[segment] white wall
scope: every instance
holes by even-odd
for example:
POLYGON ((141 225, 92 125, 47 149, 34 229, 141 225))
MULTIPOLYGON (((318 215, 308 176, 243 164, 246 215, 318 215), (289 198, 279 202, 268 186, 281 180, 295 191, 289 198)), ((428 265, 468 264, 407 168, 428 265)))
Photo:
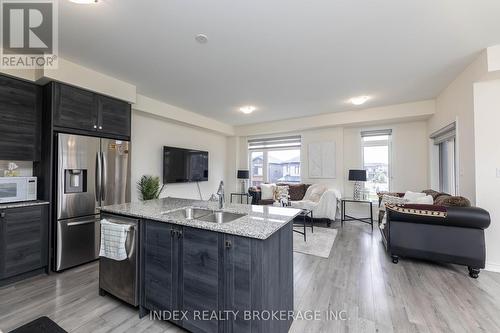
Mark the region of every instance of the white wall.
POLYGON ((500 272, 500 185, 500 149, 498 137, 498 127, 500 123, 500 80, 482 82, 474 84, 474 101, 475 141, 476 195, 477 205, 482 208, 486 209, 491 215, 491 226, 486 230, 487 264, 487 269, 500 272))
MULTIPOLYGON (((303 183, 325 183, 340 190, 345 195, 352 195, 352 183, 347 180, 348 169, 356 169, 362 167, 361 144, 360 134, 361 130, 380 129, 393 129, 392 162, 392 189, 396 191, 404 191, 409 190, 420 191, 428 187, 428 168, 427 125, 426 121, 412 121, 414 122, 392 123, 384 125, 356 127, 335 127, 293 132, 302 136, 301 160, 301 177, 303 183), (336 141, 337 175, 335 179, 312 179, 308 177, 308 143, 330 141, 336 141)), ((248 154, 246 150, 246 137, 241 137, 239 147, 239 155, 247 158, 248 154)), ((291 133, 269 133, 261 136, 285 135, 291 133)), ((234 170, 227 173, 232 174, 234 170)))
MULTIPOLYGON (((132 134, 131 151, 132 155, 131 168, 132 194, 132 201, 137 201, 138 197, 135 185, 142 175, 147 174, 162 177, 163 151, 163 146, 171 146, 204 150, 209 151, 209 181, 200 183, 203 199, 207 200, 211 193, 216 192, 219 183, 226 175, 226 137, 209 131, 176 123, 169 120, 139 111, 133 109, 132 118, 132 134)), ((185 198, 199 199, 196 183, 186 184, 168 184, 161 197, 170 196, 185 198)))
MULTIPOLYGON (((429 119, 428 126, 429 135, 457 120, 457 145, 458 175, 458 194, 470 199, 473 204, 476 202, 475 183, 475 165, 474 128, 474 95, 473 86, 475 82, 491 79, 496 79, 500 77, 499 72, 488 72, 496 59, 492 48, 489 53, 485 51, 480 54, 477 59, 464 70, 436 99, 436 113, 429 119)), ((438 172, 435 161, 431 157, 429 166, 430 172, 430 178, 435 182, 437 178, 436 173, 438 172)))

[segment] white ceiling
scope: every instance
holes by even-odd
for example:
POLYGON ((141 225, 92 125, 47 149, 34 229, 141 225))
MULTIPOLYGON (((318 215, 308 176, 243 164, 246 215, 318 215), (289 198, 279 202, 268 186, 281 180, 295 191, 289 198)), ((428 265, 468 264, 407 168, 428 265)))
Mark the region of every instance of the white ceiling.
POLYGON ((139 93, 231 124, 245 124, 354 109, 345 101, 353 96, 371 94, 374 98, 364 106, 371 107, 434 98, 486 47, 500 43, 500 0, 212 0, 208 1, 180 0, 102 0, 96 5, 77 5, 65 0, 60 0, 59 15, 60 55, 65 58, 136 85, 139 93), (251 115, 242 115, 237 108, 246 104, 256 105, 259 109, 251 115), (199 44, 193 39, 197 33, 207 34, 210 41, 206 44, 199 44))

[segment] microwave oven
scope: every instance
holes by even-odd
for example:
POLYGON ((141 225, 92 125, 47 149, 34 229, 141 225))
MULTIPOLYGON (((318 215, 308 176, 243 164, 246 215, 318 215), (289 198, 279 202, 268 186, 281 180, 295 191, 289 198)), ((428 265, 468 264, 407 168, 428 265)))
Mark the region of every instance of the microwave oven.
POLYGON ((0 177, 0 203, 6 203, 37 200, 37 177, 0 177))

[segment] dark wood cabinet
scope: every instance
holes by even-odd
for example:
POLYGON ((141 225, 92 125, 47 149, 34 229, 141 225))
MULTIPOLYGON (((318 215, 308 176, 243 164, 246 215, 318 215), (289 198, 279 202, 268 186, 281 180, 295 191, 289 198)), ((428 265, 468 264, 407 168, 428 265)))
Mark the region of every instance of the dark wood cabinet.
POLYGON ((40 152, 41 148, 40 143, 41 136, 40 132, 41 124, 41 88, 34 84, 0 75, 0 160, 21 160, 36 161, 40 160, 40 152))
POLYGON ((177 289, 174 285, 174 281, 178 280, 173 272, 177 272, 178 258, 178 253, 177 244, 173 236, 174 226, 151 222, 147 222, 144 231, 144 241, 146 245, 144 248, 144 303, 147 308, 153 310, 160 310, 172 311, 177 308, 178 299, 176 296, 177 289))
POLYGON ((53 82, 51 91, 53 119, 53 125, 56 130, 78 134, 83 134, 121 139, 129 139, 131 130, 131 107, 129 103, 79 88, 60 83, 53 82))
POLYGON ((219 239, 222 234, 205 230, 183 227, 182 234, 182 257, 180 286, 182 295, 182 303, 180 308, 187 313, 187 319, 182 322, 183 327, 192 332, 218 332, 219 328, 219 321, 215 319, 207 320, 202 320, 196 319, 196 313, 210 313, 211 311, 221 309, 220 289, 219 285, 220 281, 219 271, 221 267, 222 253, 220 253, 219 239))
POLYGON ((47 206, 42 205, 38 206, 34 206, 4 209, 0 209, 0 285, 2 280, 33 271, 46 267, 48 263, 47 254, 48 256, 47 239, 48 225, 47 206))
POLYGON ((104 96, 98 96, 98 131, 106 134, 130 137, 131 125, 131 106, 127 102, 104 96))
POLYGON ((86 131, 97 131, 97 97, 94 93, 64 84, 55 83, 53 93, 54 104, 53 117, 53 123, 55 127, 78 129, 86 131))
POLYGON ((292 322, 291 320, 249 320, 248 315, 255 311, 261 314, 265 311, 284 311, 284 315, 293 310, 293 266, 292 221, 265 240, 256 239, 154 221, 143 221, 142 235, 141 284, 141 312, 143 316, 148 310, 163 311, 183 311, 187 318, 175 323, 192 332, 287 332, 292 322), (236 316, 228 315, 222 320, 200 320, 200 315, 221 315, 233 310, 236 316))

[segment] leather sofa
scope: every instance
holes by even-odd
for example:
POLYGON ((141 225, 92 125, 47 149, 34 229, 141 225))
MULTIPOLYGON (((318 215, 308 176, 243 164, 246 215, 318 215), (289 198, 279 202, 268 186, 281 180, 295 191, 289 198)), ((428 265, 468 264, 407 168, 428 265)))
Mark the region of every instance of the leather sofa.
MULTIPOLYGON (((490 224, 490 215, 486 210, 475 207, 460 207, 437 205, 435 200, 433 205, 417 205, 413 204, 387 205, 386 210, 386 221, 381 230, 382 238, 387 251, 391 255, 393 263, 397 264, 400 257, 409 257, 439 262, 449 263, 467 266, 471 277, 476 279, 481 271, 485 266, 485 238, 484 231, 490 224)), ((381 220, 378 225, 382 225, 381 220)))

